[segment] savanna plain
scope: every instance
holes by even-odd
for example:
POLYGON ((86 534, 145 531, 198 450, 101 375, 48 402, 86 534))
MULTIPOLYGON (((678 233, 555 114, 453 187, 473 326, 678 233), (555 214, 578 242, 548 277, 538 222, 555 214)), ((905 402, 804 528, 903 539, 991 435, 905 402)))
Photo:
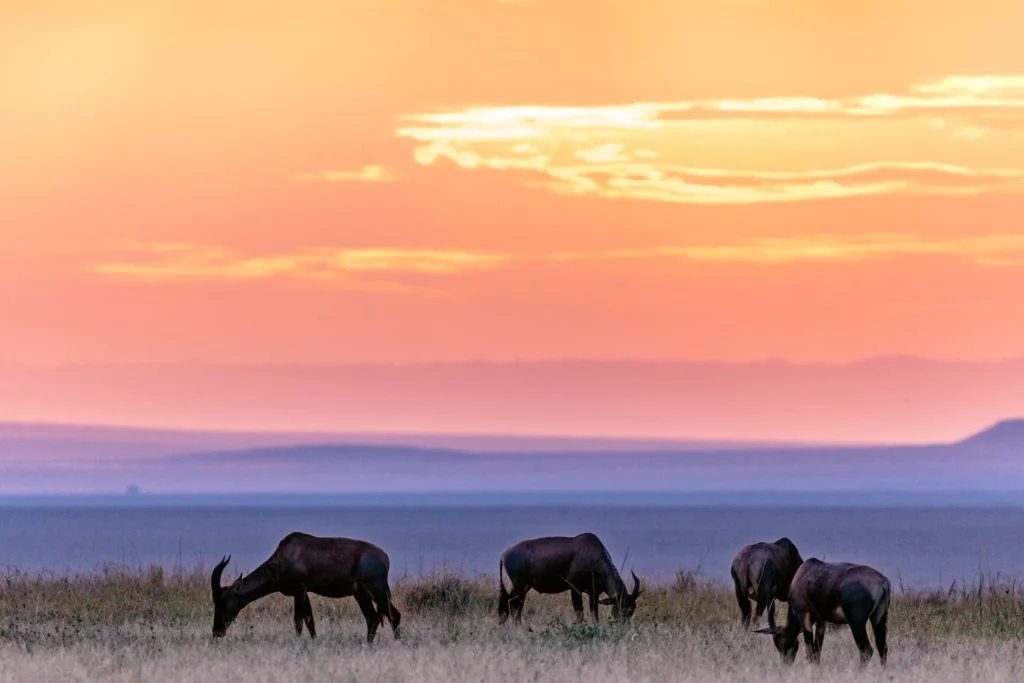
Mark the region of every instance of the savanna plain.
POLYGON ((0 681, 172 681, 184 683, 241 680, 256 682, 433 681, 736 681, 929 681, 1024 681, 1024 592, 1015 585, 989 581, 932 593, 904 593, 896 582, 890 621, 888 666, 882 669, 876 657, 862 670, 848 627, 828 632, 820 665, 807 664, 803 646, 793 667, 782 666, 769 638, 743 631, 731 587, 682 571, 673 583, 645 586, 635 619, 627 624, 610 623, 606 607, 600 623, 575 623, 568 596, 528 596, 522 626, 497 625, 497 580, 451 574, 392 580, 395 604, 403 611, 402 638, 396 642, 385 625, 372 645, 365 644, 365 623, 354 601, 313 598, 317 640, 294 635, 291 599, 275 594, 246 607, 223 639, 211 639, 212 615, 209 576, 204 570, 168 572, 156 567, 136 572, 117 570, 69 578, 8 573, 0 585, 0 681))

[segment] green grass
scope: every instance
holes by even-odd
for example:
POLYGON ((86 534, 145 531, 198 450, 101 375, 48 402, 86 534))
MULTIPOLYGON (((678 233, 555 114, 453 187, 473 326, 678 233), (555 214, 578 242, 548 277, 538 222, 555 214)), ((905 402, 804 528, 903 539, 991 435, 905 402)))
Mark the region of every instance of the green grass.
POLYGON ((523 627, 498 627, 496 616, 497 582, 447 574, 394 583, 394 602, 403 612, 403 640, 395 642, 386 626, 372 647, 364 644, 365 624, 354 601, 313 598, 318 640, 294 637, 290 599, 274 595, 246 607, 223 640, 211 640, 212 610, 207 573, 166 573, 157 568, 133 573, 118 571, 66 579, 13 575, 0 579, 0 682, 63 681, 360 681, 652 681, 756 681, 783 676, 789 681, 1024 681, 1024 594, 1014 586, 995 583, 934 593, 896 594, 890 620, 890 663, 885 670, 875 660, 862 672, 848 628, 835 629, 826 636, 822 665, 816 669, 805 663, 803 651, 790 671, 782 668, 768 638, 744 632, 738 625, 738 614, 731 588, 682 572, 673 585, 647 586, 635 619, 627 624, 575 624, 567 595, 528 597, 523 627))

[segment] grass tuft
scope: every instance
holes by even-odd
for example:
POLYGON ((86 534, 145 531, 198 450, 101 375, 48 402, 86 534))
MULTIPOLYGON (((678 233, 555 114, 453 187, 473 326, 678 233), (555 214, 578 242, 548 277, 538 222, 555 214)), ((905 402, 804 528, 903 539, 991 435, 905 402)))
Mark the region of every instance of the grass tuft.
POLYGON ((769 639, 742 631, 731 587, 684 570, 669 585, 647 585, 634 620, 624 624, 610 623, 605 609, 601 623, 576 623, 567 595, 528 597, 522 627, 497 626, 497 580, 447 573, 393 582, 394 603, 403 611, 403 640, 395 642, 385 626, 373 647, 364 645, 365 623, 354 601, 312 598, 319 639, 296 638, 292 628, 292 600, 272 595, 247 607, 222 641, 211 640, 212 612, 208 574, 149 567, 135 572, 113 567, 93 575, 63 577, 9 573, 0 580, 0 681, 178 681, 186 683, 240 679, 271 683, 300 680, 316 683, 331 681, 555 681, 734 681, 748 683, 785 675, 787 681, 899 681, 939 683, 1024 680, 1024 595, 1015 583, 992 576, 974 586, 952 586, 949 590, 902 593, 894 597, 890 622, 890 665, 883 671, 875 661, 864 671, 859 670, 857 652, 847 627, 829 631, 820 668, 810 667, 801 654, 791 671, 782 669, 769 639))
POLYGON ((476 609, 485 610, 497 605, 495 596, 489 595, 480 584, 456 574, 445 573, 426 577, 414 583, 403 585, 401 592, 409 609, 421 612, 426 611, 442 611, 446 613, 462 615, 467 613, 477 601, 476 609))

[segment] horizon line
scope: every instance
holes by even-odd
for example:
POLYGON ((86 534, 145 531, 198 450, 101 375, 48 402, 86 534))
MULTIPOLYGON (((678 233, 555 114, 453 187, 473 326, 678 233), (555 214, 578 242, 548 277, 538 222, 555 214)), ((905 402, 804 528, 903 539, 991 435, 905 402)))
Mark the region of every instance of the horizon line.
MULTIPOLYGON (((276 490, 226 491, 128 491, 130 486, 119 490, 45 493, 11 492, 0 493, 0 506, 28 499, 59 501, 73 499, 122 502, 151 502, 167 499, 193 500, 199 498, 247 499, 260 498, 285 499, 300 498, 306 500, 313 498, 353 499, 359 501, 359 506, 371 505, 402 506, 401 501, 377 499, 384 498, 480 498, 480 506, 508 505, 510 501, 494 501, 494 497, 515 498, 569 498, 582 499, 588 496, 618 499, 634 497, 670 497, 678 499, 672 506, 686 506, 689 502, 680 499, 687 496, 699 499, 748 496, 748 501, 717 503, 697 499, 693 504, 754 507, 767 505, 778 508, 780 503, 759 501, 758 498, 774 498, 790 496, 821 498, 857 496, 865 502, 852 504, 857 506, 877 504, 870 500, 878 498, 890 499, 902 497, 920 498, 956 496, 1021 496, 1020 504, 1024 506, 1024 489, 976 488, 892 489, 837 488, 823 489, 777 489, 771 490, 744 488, 732 489, 636 489, 622 490, 604 489, 568 490, 490 489, 354 491, 298 491, 276 490)), ((572 506, 608 505, 609 501, 580 501, 572 506)), ((810 503, 793 501, 792 506, 801 507, 810 503)), ((642 507, 643 503, 628 502, 629 507, 642 507)), ((886 505, 899 506, 901 502, 895 501, 886 505)), ((815 501, 815 505, 828 504, 815 501)))
MULTIPOLYGON (((690 444, 754 450, 765 450, 773 447, 806 448, 834 448, 942 446, 955 444, 1015 418, 998 418, 956 440, 947 442, 923 441, 824 441, 792 439, 701 437, 672 437, 639 435, 476 432, 408 432, 304 430, 274 429, 246 429, 203 427, 194 428, 151 424, 6 420, 0 417, 0 428, 32 428, 100 430, 221 436, 366 438, 431 439, 516 439, 529 440, 621 442, 640 444, 690 444)), ((317 445, 374 445, 365 443, 327 443, 317 445)), ((310 444, 292 444, 296 446, 310 444)))
POLYGON ((841 367, 873 363, 898 361, 935 364, 962 365, 989 365, 1024 362, 1024 354, 992 358, 966 358, 917 355, 908 353, 884 353, 839 360, 803 360, 772 357, 743 360, 672 357, 653 358, 609 357, 573 357, 559 356, 505 359, 472 358, 459 360, 389 361, 356 360, 352 361, 261 361, 241 362, 201 359, 171 359, 140 361, 67 361, 47 363, 0 360, 0 369, 38 369, 55 370, 71 368, 115 367, 121 368, 194 366, 210 366, 220 368, 366 368, 411 368, 477 365, 499 366, 564 364, 709 365, 733 367, 769 365, 803 367, 841 367))

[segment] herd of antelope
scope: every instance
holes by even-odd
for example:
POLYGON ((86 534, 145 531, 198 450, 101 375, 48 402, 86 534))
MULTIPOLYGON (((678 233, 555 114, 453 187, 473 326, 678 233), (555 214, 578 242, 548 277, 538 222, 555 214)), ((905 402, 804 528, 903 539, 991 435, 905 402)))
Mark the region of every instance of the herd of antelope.
MULTIPOLYGON (((886 632, 892 589, 888 579, 872 567, 846 563, 826 563, 814 558, 803 560, 797 548, 787 537, 774 541, 748 544, 735 555, 731 569, 742 625, 749 629, 752 617, 751 600, 755 602, 753 617, 759 620, 767 609, 767 627, 754 632, 771 635, 782 660, 787 664, 795 661, 801 633, 808 648, 808 660, 818 663, 827 624, 849 625, 864 665, 874 654, 866 631, 870 621, 881 664, 887 659, 886 632), (788 601, 788 616, 783 627, 775 623, 775 602, 788 601)), ((379 627, 386 619, 399 639, 401 615, 391 600, 388 554, 369 542, 344 538, 325 538, 294 532, 281 541, 272 556, 247 576, 240 575, 232 584, 222 587, 221 576, 231 557, 225 557, 212 571, 211 584, 214 607, 213 637, 221 637, 245 605, 274 592, 294 598, 294 627, 300 636, 304 625, 314 639, 316 634, 309 593, 331 598, 354 597, 367 623, 367 641, 372 643, 379 627)), ((603 543, 591 532, 572 537, 548 537, 521 541, 505 550, 500 557, 498 619, 503 625, 510 616, 519 624, 526 596, 531 589, 543 594, 569 593, 577 620, 583 620, 583 593, 588 596, 590 613, 597 622, 599 605, 610 605, 613 619, 625 620, 633 616, 641 591, 639 579, 631 571, 632 589, 626 587, 603 543), (506 590, 505 574, 512 587, 506 590)))

